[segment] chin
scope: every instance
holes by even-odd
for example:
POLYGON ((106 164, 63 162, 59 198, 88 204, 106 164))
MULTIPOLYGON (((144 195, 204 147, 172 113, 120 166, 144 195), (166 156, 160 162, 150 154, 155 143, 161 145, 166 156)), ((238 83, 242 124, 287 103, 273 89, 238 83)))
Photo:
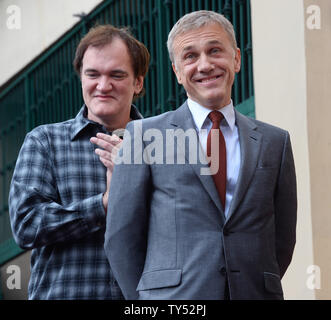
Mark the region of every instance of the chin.
POLYGON ((217 106, 217 108, 219 108, 225 106, 229 104, 231 100, 231 97, 227 97, 222 95, 223 96, 210 97, 210 98, 206 100, 208 100, 210 105, 213 106, 217 106))
POLYGON ((208 99, 203 100, 205 101, 205 102, 204 106, 209 108, 212 109, 218 109, 222 104, 223 99, 222 101, 222 99, 212 98, 208 99))
POLYGON ((112 113, 113 110, 115 110, 114 106, 108 102, 100 102, 94 106, 96 111, 97 112, 101 114, 105 114, 112 113))
POLYGON ((111 117, 115 114, 116 114, 113 109, 112 109, 107 106, 98 106, 93 110, 94 115, 100 118, 107 118, 111 117))

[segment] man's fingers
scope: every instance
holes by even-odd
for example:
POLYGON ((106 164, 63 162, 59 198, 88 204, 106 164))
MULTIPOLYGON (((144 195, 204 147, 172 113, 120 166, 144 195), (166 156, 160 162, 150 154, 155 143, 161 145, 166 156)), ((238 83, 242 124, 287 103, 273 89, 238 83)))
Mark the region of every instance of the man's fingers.
POLYGON ((111 168, 112 169, 114 165, 117 154, 117 153, 105 151, 101 149, 96 149, 95 152, 99 157, 101 161, 107 168, 111 168))
POLYGON ((118 151, 120 148, 122 140, 116 136, 110 136, 102 133, 97 133, 97 137, 93 137, 89 140, 100 148, 95 148, 95 152, 99 157, 104 166, 112 171, 114 166, 116 156, 117 156, 118 151))
POLYGON ((121 141, 123 141, 121 139, 114 135, 115 136, 110 136, 102 133, 98 133, 97 136, 98 137, 92 137, 90 140, 91 142, 104 149, 110 151, 112 151, 113 148, 119 149, 121 141))
POLYGON ((99 132, 99 133, 96 134, 97 138, 99 138, 109 142, 114 141, 120 141, 121 139, 116 135, 110 135, 99 132))
POLYGON ((114 166, 114 165, 113 161, 100 157, 99 156, 100 160, 106 168, 112 171, 114 166))
POLYGON ((104 149, 107 150, 111 151, 114 146, 116 146, 115 142, 113 145, 111 142, 109 142, 105 141, 105 140, 94 137, 93 136, 90 140, 91 142, 104 149))
POLYGON ((118 152, 118 148, 114 148, 110 151, 97 148, 96 150, 95 148, 95 153, 99 156, 110 160, 115 158, 116 157, 118 152))
POLYGON ((121 139, 116 135, 110 135, 112 136, 102 133, 97 133, 96 137, 101 140, 103 140, 109 143, 113 144, 117 144, 123 140, 121 139))

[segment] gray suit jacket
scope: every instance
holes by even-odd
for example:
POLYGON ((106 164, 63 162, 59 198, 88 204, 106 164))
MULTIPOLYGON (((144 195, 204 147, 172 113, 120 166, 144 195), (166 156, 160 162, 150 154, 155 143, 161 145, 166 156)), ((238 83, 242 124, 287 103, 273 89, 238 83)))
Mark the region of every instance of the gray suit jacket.
POLYGON ((193 148, 186 144, 185 149, 185 159, 183 164, 166 164, 166 130, 171 129, 193 130, 195 123, 185 102, 179 109, 158 116, 129 123, 120 156, 127 150, 131 150, 132 164, 117 164, 114 169, 110 192, 105 239, 105 249, 113 272, 126 299, 224 299, 224 291, 227 278, 231 299, 283 299, 281 280, 290 262, 295 244, 296 216, 297 203, 296 196, 296 178, 289 134, 283 130, 246 117, 236 111, 236 123, 238 127, 241 152, 241 164, 237 187, 226 219, 211 175, 201 175, 200 169, 208 165, 201 163, 189 164, 189 155, 193 148), (164 143, 157 152, 163 151, 164 164, 146 163, 138 145, 142 144, 143 149, 154 141, 138 141, 148 129, 158 128, 163 133, 164 143))

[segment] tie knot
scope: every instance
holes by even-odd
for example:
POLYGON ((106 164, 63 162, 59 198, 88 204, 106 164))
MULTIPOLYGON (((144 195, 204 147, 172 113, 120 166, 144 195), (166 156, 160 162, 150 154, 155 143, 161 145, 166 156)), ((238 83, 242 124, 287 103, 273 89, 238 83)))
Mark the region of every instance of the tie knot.
POLYGON ((224 117, 222 113, 215 110, 211 112, 210 112, 208 116, 210 120, 211 120, 213 124, 217 124, 217 126, 219 126, 221 121, 224 117))

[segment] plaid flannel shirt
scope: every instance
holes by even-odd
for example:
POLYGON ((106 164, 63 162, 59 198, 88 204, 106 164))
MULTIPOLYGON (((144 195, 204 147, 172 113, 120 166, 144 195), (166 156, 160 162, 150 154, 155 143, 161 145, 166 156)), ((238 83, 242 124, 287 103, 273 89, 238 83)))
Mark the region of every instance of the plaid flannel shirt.
MULTIPOLYGON (((104 251, 105 214, 102 197, 106 189, 106 169, 93 150, 97 147, 88 140, 98 132, 108 133, 102 125, 86 119, 87 109, 84 105, 75 118, 61 123, 39 126, 27 134, 19 154, 12 180, 9 197, 9 207, 12 229, 15 241, 24 249, 32 249, 31 258, 31 275, 29 285, 29 299, 123 299, 120 289, 112 275, 108 261, 104 251)), ((131 119, 137 119, 142 117, 133 105, 131 111, 131 119)))

